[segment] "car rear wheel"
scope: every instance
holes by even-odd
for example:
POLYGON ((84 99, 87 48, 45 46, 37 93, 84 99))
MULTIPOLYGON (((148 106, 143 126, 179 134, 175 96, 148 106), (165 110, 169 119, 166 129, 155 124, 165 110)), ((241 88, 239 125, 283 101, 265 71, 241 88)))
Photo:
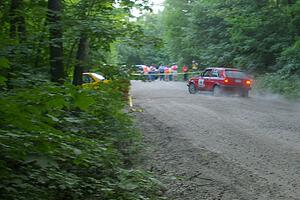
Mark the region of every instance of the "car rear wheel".
POLYGON ((213 91, 213 95, 216 96, 221 96, 222 92, 220 86, 216 85, 215 87, 214 85, 213 91))
POLYGON ((189 91, 190 94, 195 94, 196 93, 196 89, 194 84, 192 83, 191 84, 190 83, 188 87, 189 91))
POLYGON ((249 90, 244 90, 240 91, 240 94, 238 94, 242 97, 249 97, 249 90))

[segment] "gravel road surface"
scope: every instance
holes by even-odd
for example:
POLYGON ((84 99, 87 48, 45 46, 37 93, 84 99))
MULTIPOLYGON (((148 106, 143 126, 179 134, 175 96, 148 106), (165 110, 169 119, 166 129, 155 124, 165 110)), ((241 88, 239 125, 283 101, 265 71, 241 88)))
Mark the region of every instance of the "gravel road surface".
POLYGON ((234 200, 241 199, 250 200, 254 199, 265 200, 300 200, 300 104, 277 99, 255 96, 248 98, 242 98, 234 96, 215 97, 208 93, 201 93, 193 95, 188 93, 186 83, 180 82, 166 82, 160 81, 150 82, 132 81, 131 91, 134 107, 143 109, 143 112, 134 112, 137 121, 137 125, 143 133, 145 149, 142 166, 158 175, 166 186, 165 196, 169 199, 183 200, 214 199, 234 200))

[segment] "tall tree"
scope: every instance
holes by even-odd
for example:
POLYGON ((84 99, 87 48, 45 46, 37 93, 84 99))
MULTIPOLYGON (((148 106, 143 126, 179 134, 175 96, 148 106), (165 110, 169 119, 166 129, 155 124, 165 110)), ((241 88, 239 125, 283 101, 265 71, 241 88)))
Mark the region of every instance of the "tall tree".
POLYGON ((197 59, 197 56, 193 50, 194 43, 191 40, 187 39, 189 36, 188 28, 190 24, 189 19, 189 13, 191 12, 193 1, 189 0, 165 0, 165 7, 162 20, 164 27, 164 39, 166 43, 166 50, 169 55, 172 62, 178 62, 181 64, 186 64, 194 59, 197 59), (188 46, 191 48, 184 48, 188 46))
POLYGON ((50 65, 51 81, 56 82, 62 84, 64 81, 65 76, 64 72, 63 55, 63 27, 61 18, 62 12, 62 5, 61 0, 48 0, 48 9, 49 35, 50 41, 49 45, 50 55, 50 65))
POLYGON ((133 4, 137 1, 124 1, 126 0, 119 1, 119 8, 114 8, 115 0, 96 1, 82 0, 75 3, 70 3, 69 5, 73 11, 73 24, 76 24, 76 27, 70 27, 70 33, 78 39, 78 45, 75 62, 75 67, 73 73, 73 85, 80 85, 82 82, 82 72, 88 70, 88 65, 99 65, 99 62, 104 61, 107 55, 106 52, 109 52, 111 47, 111 43, 115 41, 118 37, 124 36, 131 32, 133 36, 136 29, 135 29, 129 20, 130 10, 133 7, 138 5, 133 4), (89 59, 87 59, 87 55, 89 55, 89 59), (75 31, 78 34, 74 34, 75 31), (89 49, 92 52, 88 52, 89 49))
POLYGON ((164 28, 161 22, 162 17, 161 13, 156 14, 150 13, 139 17, 135 24, 140 27, 135 31, 137 35, 131 34, 131 39, 120 38, 115 44, 117 46, 118 58, 118 62, 129 66, 142 64, 151 65, 168 64, 170 63, 169 58, 165 49, 163 41, 163 36, 164 28))
POLYGON ((22 15, 23 11, 22 6, 23 8, 23 1, 21 0, 11 0, 10 11, 9 10, 10 22, 10 37, 14 39, 18 36, 20 41, 20 42, 24 42, 26 39, 26 32, 25 17, 22 15))
POLYGON ((82 83, 82 74, 84 70, 84 65, 86 61, 88 45, 88 39, 85 33, 82 33, 82 34, 79 41, 78 48, 76 56, 76 60, 77 60, 74 70, 73 83, 73 85, 81 85, 82 83))
POLYGON ((17 52, 18 46, 21 43, 25 42, 26 38, 26 31, 25 18, 23 15, 23 10, 24 12, 23 5, 23 1, 21 0, 11 0, 10 4, 9 13, 9 22, 10 26, 9 31, 9 35, 10 39, 17 45, 11 45, 14 47, 9 50, 8 56, 11 64, 10 67, 10 72, 6 73, 7 80, 7 84, 8 88, 13 89, 14 85, 12 80, 15 78, 17 70, 16 69, 17 52))

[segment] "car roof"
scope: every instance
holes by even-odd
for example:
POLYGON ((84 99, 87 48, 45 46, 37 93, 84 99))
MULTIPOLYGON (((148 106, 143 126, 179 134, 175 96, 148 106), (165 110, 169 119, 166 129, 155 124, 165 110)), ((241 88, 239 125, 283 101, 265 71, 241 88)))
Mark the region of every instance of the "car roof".
POLYGON ((147 65, 134 65, 137 67, 147 67, 147 65))
POLYGON ((93 76, 100 80, 105 80, 105 76, 104 78, 102 75, 95 73, 90 72, 86 72, 82 74, 88 74, 93 76))

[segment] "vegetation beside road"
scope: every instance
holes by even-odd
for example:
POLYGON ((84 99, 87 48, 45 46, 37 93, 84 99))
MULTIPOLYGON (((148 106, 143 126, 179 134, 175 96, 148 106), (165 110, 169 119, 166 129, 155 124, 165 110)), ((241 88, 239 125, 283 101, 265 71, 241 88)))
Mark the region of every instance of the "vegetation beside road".
POLYGON ((0 101, 1 120, 0 153, 1 158, 0 165, 1 176, 0 195, 1 199, 89 199, 150 199, 155 197, 160 186, 158 182, 149 173, 138 170, 132 169, 132 161, 138 149, 140 136, 133 127, 130 117, 123 111, 125 103, 121 90, 122 85, 118 83, 102 84, 98 90, 81 90, 71 85, 59 86, 49 84, 29 89, 20 89, 2 94, 0 101))
POLYGON ((99 1, 82 0, 78 1, 44 0, 38 1, 6 0, 0 2, 0 164, 0 199, 7 200, 36 200, 99 199, 103 200, 114 199, 159 199, 158 194, 160 183, 149 173, 135 169, 132 164, 139 148, 141 135, 134 129, 130 116, 125 112, 129 83, 127 71, 117 65, 107 65, 110 55, 110 45, 119 37, 133 37, 139 34, 139 28, 129 22, 130 10, 133 6, 145 8, 147 6, 129 1, 119 1, 120 5, 115 7, 115 0, 99 1), (99 88, 87 89, 82 89, 82 72, 95 71, 100 73, 110 80, 108 84, 99 84, 99 88))
POLYGON ((271 94, 280 94, 289 99, 294 100, 299 100, 300 98, 300 78, 296 75, 286 77, 280 73, 272 73, 261 77, 258 77, 255 84, 255 89, 262 93, 271 94))

